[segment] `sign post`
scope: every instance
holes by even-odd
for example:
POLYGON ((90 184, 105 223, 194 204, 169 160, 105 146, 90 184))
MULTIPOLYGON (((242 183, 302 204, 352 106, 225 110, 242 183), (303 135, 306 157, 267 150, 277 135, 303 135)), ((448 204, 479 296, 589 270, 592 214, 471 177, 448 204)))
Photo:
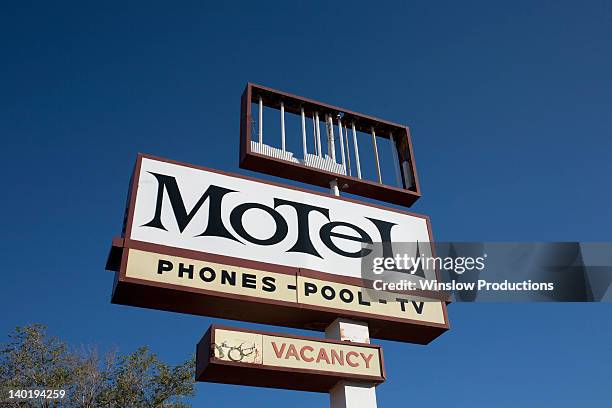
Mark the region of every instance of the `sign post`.
MULTIPOLYGON (((370 332, 377 338, 426 345, 448 330, 447 295, 432 291, 406 292, 373 289, 373 281, 362 273, 364 258, 374 251, 375 242, 391 249, 396 242, 417 242, 416 254, 432 255, 432 235, 429 217, 339 195, 340 191, 409 206, 420 197, 409 128, 249 83, 242 98, 240 167, 331 188, 331 194, 323 193, 150 156, 139 153, 131 180, 122 234, 113 241, 106 268, 116 272, 111 299, 112 303, 325 332, 326 340, 212 325, 197 346, 196 380, 203 381, 329 393, 331 408, 377 408, 375 387, 386 380, 381 346, 370 345, 370 332), (357 132, 372 132, 378 180, 364 180, 357 142, 357 132), (282 147, 264 144, 263 106, 280 110, 282 147), (285 114, 296 114, 301 118, 302 160, 289 151, 291 133, 285 130, 285 114), (390 142, 396 183, 392 186, 383 184, 385 161, 379 161, 377 144, 390 142), (314 154, 308 153, 305 116, 313 118, 314 154), (320 129, 327 130, 327 154, 321 152, 320 129), (259 106, 257 126, 253 126, 252 105, 259 106), (351 128, 355 148, 351 152, 348 133, 351 128), (258 138, 251 138, 251 127, 259 129, 258 138), (352 175, 351 155, 358 171, 352 175)), ((427 270, 418 279, 437 279, 436 271, 427 270)))
MULTIPOLYGON (((357 383, 346 381, 342 381, 330 390, 330 408, 377 408, 375 384, 357 383)), ((347 342, 370 343, 368 324, 341 318, 337 318, 332 324, 327 327, 325 332, 326 338, 336 339, 347 342)))
MULTIPOLYGON (((330 392, 330 408, 377 408, 376 391, 374 384, 359 384, 342 381, 335 386, 330 392)), ((326 338, 330 338, 350 342, 370 343, 369 330, 367 323, 364 323, 342 318, 338 318, 325 329, 326 338)), ((335 196, 340 196, 337 179, 330 182, 330 193, 335 196)))

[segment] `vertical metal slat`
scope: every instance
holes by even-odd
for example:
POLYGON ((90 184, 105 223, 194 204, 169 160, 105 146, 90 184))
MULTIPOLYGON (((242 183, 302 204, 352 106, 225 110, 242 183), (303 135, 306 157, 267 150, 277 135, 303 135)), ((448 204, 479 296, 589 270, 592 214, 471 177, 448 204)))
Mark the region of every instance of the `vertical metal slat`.
POLYGON ((376 136, 374 128, 372 126, 371 130, 373 147, 375 158, 378 181, 378 182, 382 184, 382 180, 380 167, 378 151, 377 147, 376 136))
POLYGON ((285 112, 284 105, 283 101, 280 102, 281 122, 281 148, 283 152, 286 150, 285 139, 285 112))
POLYGON ((356 131, 355 124, 356 123, 352 122, 352 129, 354 148, 356 164, 356 169, 358 178, 360 179, 362 178, 361 174, 360 161, 359 151, 357 139, 357 135, 356 131))
POLYGON ((303 157, 306 158, 307 152, 306 128, 306 124, 304 108, 302 106, 301 108, 301 123, 302 137, 303 157))

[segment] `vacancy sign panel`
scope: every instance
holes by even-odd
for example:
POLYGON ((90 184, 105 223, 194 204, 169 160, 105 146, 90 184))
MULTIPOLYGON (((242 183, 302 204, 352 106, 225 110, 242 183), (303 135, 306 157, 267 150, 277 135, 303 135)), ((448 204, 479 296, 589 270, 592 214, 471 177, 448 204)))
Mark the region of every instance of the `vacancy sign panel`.
MULTIPOLYGON (((358 318, 369 323, 372 337, 426 344, 448 329, 445 301, 366 289, 361 279, 362 247, 372 242, 431 242, 429 222, 426 217, 353 201, 345 198, 315 193, 139 154, 132 181, 123 238, 114 240, 112 256, 117 257, 116 266, 109 268, 117 271, 112 302, 172 311, 318 330, 322 330, 337 317, 358 318)), ((420 249, 426 256, 431 247, 423 244, 420 249)))
POLYGON ((320 392, 327 392, 341 380, 379 384, 385 379, 381 346, 358 343, 345 343, 333 340, 316 339, 284 334, 279 334, 236 328, 212 326, 197 346, 196 377, 197 381, 216 382, 320 392))

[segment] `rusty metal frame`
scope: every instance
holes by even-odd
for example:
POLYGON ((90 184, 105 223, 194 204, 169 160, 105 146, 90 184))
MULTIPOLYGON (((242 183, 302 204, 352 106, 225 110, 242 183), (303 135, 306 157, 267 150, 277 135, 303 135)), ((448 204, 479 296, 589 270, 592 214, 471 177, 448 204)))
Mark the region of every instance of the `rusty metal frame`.
POLYGON ((241 101, 240 142, 240 167, 258 172, 328 188, 333 180, 337 180, 340 191, 399 205, 410 207, 421 195, 416 169, 409 127, 405 126, 287 93, 259 85, 248 83, 243 93, 241 101), (393 133, 400 163, 406 160, 410 167, 412 180, 408 181, 413 186, 409 189, 392 186, 351 176, 339 174, 253 152, 251 148, 252 133, 251 135, 252 112, 251 105, 261 98, 265 107, 279 109, 282 101, 285 112, 301 115, 302 107, 307 117, 316 111, 322 117, 329 113, 333 118, 342 113, 344 120, 354 122, 357 131, 369 133, 374 129, 378 137, 389 138, 389 134, 393 133))

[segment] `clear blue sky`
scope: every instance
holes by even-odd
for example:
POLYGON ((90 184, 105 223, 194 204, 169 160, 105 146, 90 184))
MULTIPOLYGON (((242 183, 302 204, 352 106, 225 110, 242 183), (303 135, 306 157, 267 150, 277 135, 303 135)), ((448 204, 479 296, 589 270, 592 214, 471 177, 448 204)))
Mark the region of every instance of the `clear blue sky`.
MULTIPOLYGON (((1 207, 2 265, 0 334, 3 340, 14 326, 39 321, 74 344, 97 344, 103 349, 116 345, 124 353, 146 343, 164 359, 175 363, 187 357, 212 319, 113 305, 109 301, 113 275, 103 269, 111 238, 120 233, 127 186, 137 151, 240 173, 237 166, 239 98, 247 80, 411 125, 423 197, 412 209, 430 215, 437 240, 539 241, 610 241, 612 227, 612 3, 607 1, 417 2, 252 2, 41 2, 17 1, 0 3, 0 128, 3 182, 1 207)), ((612 357, 612 304, 486 304, 454 304, 449 308, 452 330, 427 347, 382 341, 390 379, 378 389, 379 406, 541 407, 600 406, 612 399, 609 386, 612 357)), ((278 406, 307 407, 327 405, 327 395, 200 383, 193 406, 278 406)))

